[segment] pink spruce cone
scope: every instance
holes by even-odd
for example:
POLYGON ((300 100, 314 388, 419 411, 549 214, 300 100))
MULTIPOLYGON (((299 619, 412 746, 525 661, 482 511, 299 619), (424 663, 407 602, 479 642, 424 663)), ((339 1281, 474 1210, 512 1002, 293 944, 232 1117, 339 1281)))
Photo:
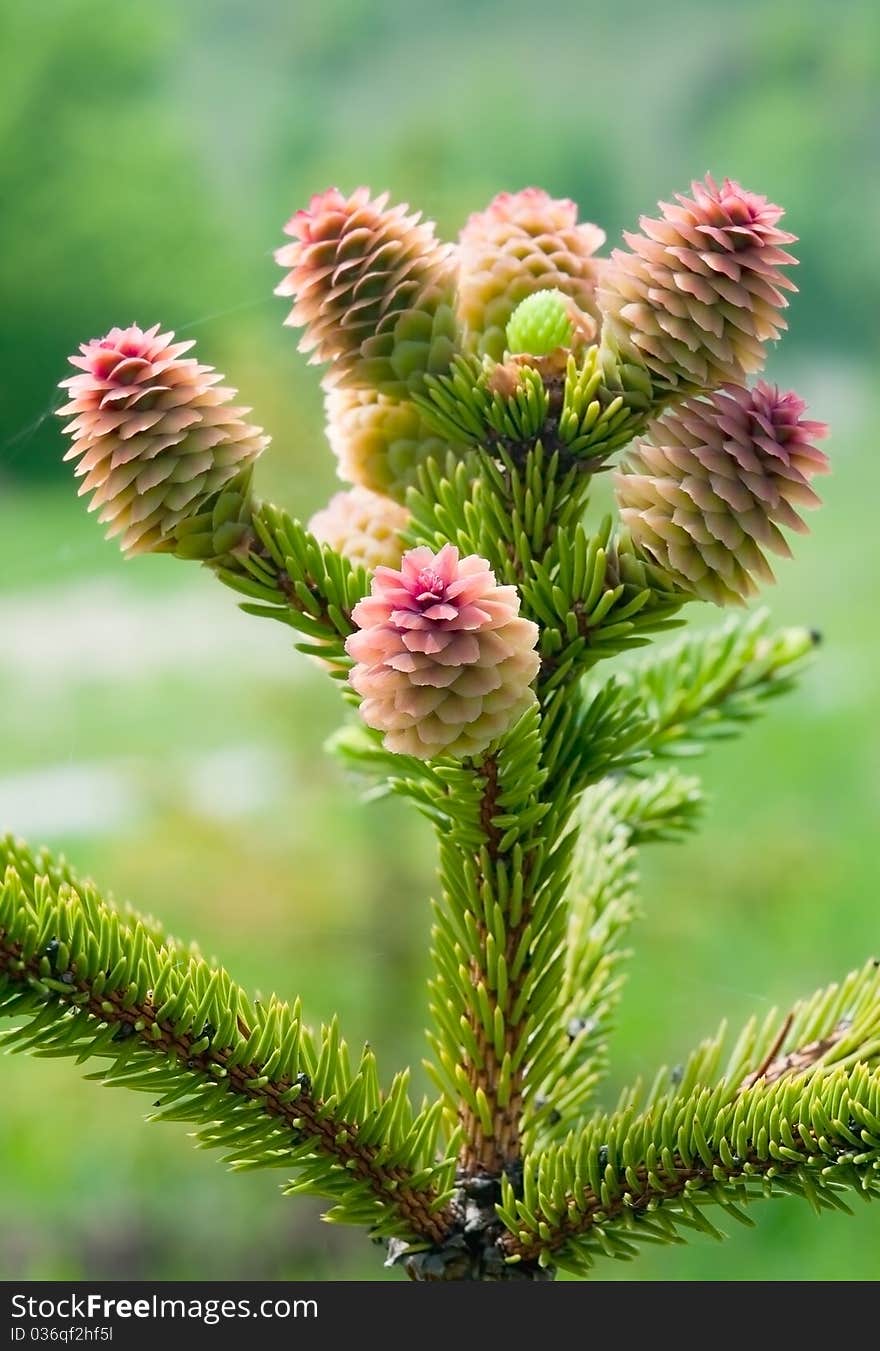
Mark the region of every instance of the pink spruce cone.
POLYGON ((649 439, 636 444, 616 477, 616 494, 621 513, 637 549, 662 568, 682 591, 719 604, 742 603, 757 591, 756 580, 774 580, 764 550, 787 556, 791 553, 779 526, 803 533, 807 528, 796 508, 819 506, 819 499, 809 484, 814 475, 828 472, 828 459, 812 442, 827 435, 826 424, 804 419, 805 403, 797 396, 760 381, 753 390, 727 384, 708 397, 685 400, 649 426, 649 439))
POLYGON ((640 218, 641 232, 623 235, 632 252, 615 249, 599 284, 599 302, 604 314, 603 343, 626 361, 638 360, 650 369, 659 390, 706 390, 726 381, 742 384, 745 376, 763 368, 766 342, 777 339, 786 326, 780 312, 788 303, 783 293, 797 288, 779 269, 798 261, 781 247, 797 238, 777 227, 784 210, 726 178, 720 188, 709 176, 692 184, 693 198, 678 194, 676 204, 660 203, 661 219, 640 218))
POLYGON ((314 515, 309 523, 309 529, 316 538, 347 558, 355 566, 361 566, 371 572, 380 566, 394 568, 400 564, 404 548, 399 532, 406 528, 410 514, 406 508, 388 498, 359 486, 333 495, 327 506, 314 515))
POLYGON ((445 754, 459 758, 479 754, 529 707, 535 696, 530 687, 538 672, 537 625, 519 616, 519 598, 514 586, 498 586, 487 561, 474 555, 460 559, 457 548, 447 544, 436 555, 426 546, 405 553, 399 571, 380 567, 373 578, 371 595, 359 602, 351 615, 359 630, 348 638, 345 649, 356 662, 349 679, 362 698, 361 711, 367 724, 385 733, 386 749, 426 759, 445 754))
POLYGON ((505 326, 521 300, 540 290, 557 290, 573 301, 584 317, 577 327, 582 337, 593 336, 598 311, 595 294, 601 262, 593 256, 606 237, 597 225, 577 222, 577 205, 568 199, 553 199, 545 191, 532 187, 513 193, 499 193, 483 212, 472 214, 459 237, 459 314, 470 349, 500 361, 505 349, 505 326))
POLYGON ((455 348, 452 248, 437 241, 433 226, 403 204, 389 207, 387 193, 371 200, 368 188, 360 187, 347 199, 335 188, 313 197, 308 209, 296 212, 284 229, 295 241, 280 248, 274 257, 287 272, 275 293, 296 298, 286 324, 306 329, 299 345, 313 363, 332 362, 324 383, 370 386, 400 398, 418 385, 425 373, 447 370, 455 348))
POLYGON ((58 413, 74 417, 63 429, 73 439, 64 459, 78 461, 74 473, 83 479, 78 494, 93 493, 89 510, 100 509, 99 521, 109 524, 107 538, 121 535, 120 547, 127 555, 173 548, 176 527, 199 511, 206 500, 254 462, 270 440, 259 428, 243 421, 250 409, 230 404, 237 391, 219 384, 223 377, 210 367, 183 356, 195 342, 173 342, 173 332, 160 333, 158 325, 144 331, 135 324, 126 329, 114 328, 105 337, 85 343, 69 361, 82 372, 61 382, 71 397, 58 413))

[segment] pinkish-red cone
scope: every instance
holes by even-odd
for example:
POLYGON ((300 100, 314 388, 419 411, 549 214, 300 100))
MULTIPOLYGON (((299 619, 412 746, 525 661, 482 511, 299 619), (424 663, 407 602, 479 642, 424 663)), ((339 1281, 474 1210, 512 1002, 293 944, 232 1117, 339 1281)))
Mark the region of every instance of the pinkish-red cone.
POLYGON ((386 749, 424 759, 445 755, 461 758, 478 754, 505 732, 535 699, 531 686, 538 672, 537 625, 519 616, 519 597, 514 586, 499 586, 487 561, 474 555, 460 558, 456 547, 447 544, 436 554, 424 546, 405 553, 399 571, 380 567, 373 578, 371 595, 356 605, 352 617, 359 630, 347 639, 346 650, 356 663, 350 674, 351 683, 362 697, 361 713, 368 725, 383 732, 386 749))
POLYGON ((788 305, 784 292, 797 289, 781 269, 798 261, 783 248, 797 238, 777 226, 784 210, 726 178, 720 187, 709 176, 692 184, 692 196, 678 195, 675 203, 660 203, 660 218, 641 217, 641 232, 623 235, 630 250, 615 249, 599 281, 598 296, 604 319, 602 342, 611 355, 626 362, 642 362, 650 371, 658 390, 680 392, 708 390, 726 381, 738 383, 764 366, 767 343, 776 339, 786 326, 781 311, 788 305))
POLYGON ((254 462, 270 440, 261 429, 244 421, 249 409, 231 405, 237 391, 221 385, 223 376, 185 355, 194 341, 175 342, 173 333, 133 326, 113 329, 104 338, 85 343, 70 361, 81 372, 60 383, 70 396, 58 415, 73 417, 64 429, 73 442, 64 459, 77 461, 74 472, 82 480, 79 495, 92 494, 89 510, 100 510, 99 520, 108 525, 107 537, 121 536, 120 546, 126 555, 173 548, 176 528, 198 512, 206 501, 254 462))
POLYGON ((616 494, 621 516, 638 551, 665 571, 681 591, 719 604, 744 602, 757 590, 756 581, 774 580, 765 552, 787 555, 791 552, 780 527, 803 533, 807 528, 797 509, 820 505, 809 480, 828 470, 827 457, 813 443, 826 435, 826 425, 803 417, 805 405, 797 395, 760 382, 752 389, 727 384, 707 397, 685 400, 650 425, 647 438, 636 444, 616 476, 616 494))
POLYGON ((335 188, 313 197, 307 210, 297 211, 284 229, 294 240, 276 251, 276 261, 287 271, 275 294, 293 297, 295 302, 285 323, 305 329, 299 345, 313 363, 331 362, 324 378, 325 388, 340 384, 371 388, 400 399, 419 386, 426 372, 445 372, 455 351, 454 270, 451 246, 440 243, 432 226, 404 204, 389 206, 387 193, 372 199, 368 189, 362 186, 347 198, 335 188))

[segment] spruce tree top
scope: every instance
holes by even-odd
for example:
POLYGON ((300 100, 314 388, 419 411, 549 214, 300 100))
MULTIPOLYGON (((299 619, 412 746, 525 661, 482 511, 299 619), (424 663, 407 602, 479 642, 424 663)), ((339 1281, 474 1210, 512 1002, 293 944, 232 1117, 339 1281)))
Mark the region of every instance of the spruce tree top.
POLYGON ((12 1019, 7 1046, 101 1061, 104 1081, 149 1091, 157 1118, 189 1122, 236 1167, 282 1166, 293 1178, 288 1188, 329 1198, 328 1219, 364 1225, 414 1279, 542 1279, 562 1268, 585 1276, 600 1257, 635 1257, 642 1242, 667 1242, 733 1217, 758 1196, 799 1193, 818 1209, 839 1205, 846 1188, 873 1195, 880 1179, 880 979, 874 962, 780 1016, 701 1043, 675 1075, 662 1070, 608 1107, 601 1098, 610 1031, 626 974, 639 848, 686 835, 699 817, 700 785, 664 763, 738 729, 793 683, 814 646, 807 630, 770 631, 760 613, 634 659, 702 601, 739 606, 772 578, 770 555, 786 555, 828 463, 816 444, 826 433, 797 396, 755 378, 783 328, 794 237, 780 227, 781 209, 732 181, 705 178, 603 256, 604 232, 577 219, 577 207, 534 188, 500 195, 447 246, 420 215, 366 190, 324 192, 292 217, 278 258, 301 350, 323 367, 330 445, 347 486, 306 527, 253 494, 253 467, 269 441, 218 374, 157 326, 117 328, 80 348, 63 412, 79 487, 128 554, 162 552, 200 561, 255 614, 284 622, 338 684, 350 714, 331 747, 372 788, 405 796, 436 825, 439 856, 429 999, 430 1095, 413 1101, 405 1072, 387 1081, 368 1046, 351 1058, 334 1019, 312 1034, 297 1003, 251 1001, 224 971, 79 879, 66 864, 7 840, 0 906, 0 1014, 12 1019), (593 476, 612 469, 616 512, 599 522, 588 511, 593 476))

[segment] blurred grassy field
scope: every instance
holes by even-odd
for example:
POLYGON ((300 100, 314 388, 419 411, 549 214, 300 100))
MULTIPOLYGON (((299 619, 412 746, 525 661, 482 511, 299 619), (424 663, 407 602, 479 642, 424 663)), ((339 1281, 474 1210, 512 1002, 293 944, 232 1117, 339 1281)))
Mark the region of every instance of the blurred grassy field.
MULTIPOLYGON (((644 910, 607 1098, 634 1075, 681 1056, 725 1015, 735 1024, 831 979, 880 949, 876 828, 880 807, 878 681, 875 402, 878 186, 860 167, 877 125, 877 13, 867 4, 846 5, 832 27, 822 5, 632 4, 623 35, 612 17, 561 2, 535 13, 524 6, 331 3, 319 10, 269 3, 180 7, 167 0, 113 14, 90 0, 58 0, 51 28, 23 1, 4 9, 0 31, 20 56, 0 104, 7 201, 0 232, 6 315, 0 346, 0 823, 66 851, 81 869, 217 954, 248 987, 302 997, 316 1021, 339 1009, 347 1038, 374 1043, 385 1073, 420 1056, 432 857, 428 830, 398 803, 363 805, 321 746, 338 721, 337 694, 276 625, 244 617, 204 572, 162 558, 122 564, 58 474, 59 435, 49 417, 67 350, 112 322, 163 320, 199 338, 203 358, 226 366, 276 440, 260 486, 305 516, 328 494, 334 472, 319 427, 317 383, 282 330, 269 251, 287 214, 328 181, 368 181, 424 204, 449 232, 495 190, 535 181, 576 198, 611 234, 708 166, 782 199, 804 244, 791 340, 771 359, 770 376, 793 383, 834 427, 826 505, 769 599, 776 619, 819 627, 826 641, 804 685, 737 744, 718 747, 703 767, 712 802, 701 836, 644 857, 644 910)), ((316 1207, 280 1197, 272 1174, 226 1178, 210 1156, 194 1153, 180 1127, 144 1126, 138 1098, 83 1082, 67 1064, 6 1059, 0 1065, 0 1274, 9 1277, 384 1277, 376 1254, 359 1235, 316 1224, 316 1207)), ((872 1279, 880 1275, 880 1211, 816 1219, 802 1202, 755 1207, 758 1230, 645 1254, 641 1279, 872 1279)), ((636 1268, 607 1266, 603 1276, 630 1280, 636 1268)))

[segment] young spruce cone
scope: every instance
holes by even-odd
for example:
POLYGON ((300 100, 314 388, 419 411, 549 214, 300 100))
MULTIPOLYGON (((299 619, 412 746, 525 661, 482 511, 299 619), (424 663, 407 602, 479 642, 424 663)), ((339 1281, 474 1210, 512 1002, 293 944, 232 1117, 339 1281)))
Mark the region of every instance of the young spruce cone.
POLYGON ((599 302, 604 315, 603 342, 605 349, 626 361, 641 360, 651 371, 657 391, 705 391, 727 381, 742 383, 745 376, 763 368, 766 342, 777 339, 786 326, 780 312, 788 304, 783 292, 797 289, 779 268, 797 261, 781 247, 797 238, 777 227, 783 210, 727 178, 719 188, 710 177, 692 184, 693 198, 678 194, 676 204, 661 203, 662 218, 641 217, 641 232, 623 236, 632 251, 615 249, 599 283, 599 302))
POLYGON ((538 673, 537 625, 519 616, 519 598, 514 586, 498 586, 487 561, 474 555, 460 559, 457 548, 447 544, 436 555, 426 546, 405 553, 399 571, 380 567, 373 578, 371 595, 360 601, 351 615, 359 630, 347 639, 346 650, 356 663, 350 674, 351 683, 362 697, 361 712, 367 724, 385 733, 386 749, 426 759, 441 755, 463 757, 478 754, 513 724, 535 699, 530 685, 538 673))
POLYGON ((483 212, 472 214, 459 237, 459 317, 465 329, 465 340, 470 349, 500 361, 505 349, 505 327, 520 301, 539 290, 557 290, 573 301, 584 317, 578 327, 584 337, 591 336, 598 313, 595 294, 601 262, 593 256, 606 239, 603 230, 590 223, 577 224, 577 206, 570 200, 552 198, 541 189, 528 188, 516 193, 499 193, 483 212))
POLYGON ((276 261, 288 271, 275 293, 296 299, 285 323, 306 329, 298 347, 315 363, 332 362, 324 378, 327 388, 338 383, 360 387, 368 386, 400 398, 419 386, 425 373, 446 371, 455 350, 454 271, 451 246, 439 243, 432 224, 409 212, 405 204, 388 207, 386 194, 371 200, 368 188, 360 187, 347 199, 335 188, 314 197, 307 210, 297 211, 284 229, 295 241, 276 250, 276 261))
POLYGON ((402 501, 408 488, 417 484, 419 467, 432 457, 442 464, 451 447, 427 426, 413 401, 394 399, 370 389, 353 389, 336 387, 327 391, 325 398, 326 430, 330 445, 337 459, 339 476, 343 479, 402 501))
POLYGON ((120 548, 128 555, 176 548, 176 529, 203 511, 209 499, 251 466, 270 440, 260 429, 243 420, 250 409, 231 405, 237 391, 219 384, 223 376, 183 354, 195 345, 192 341, 174 343, 172 332, 161 333, 157 325, 145 331, 134 324, 127 329, 113 328, 106 337, 88 342, 69 361, 82 372, 61 382, 71 398, 58 412, 74 418, 63 428, 73 441, 64 458, 77 461, 74 473, 83 480, 78 493, 92 495, 89 510, 100 509, 99 521, 108 524, 107 538, 121 535, 120 548))
POLYGON ((404 549, 399 533, 409 522, 409 511, 397 502, 357 485, 349 491, 336 493, 326 506, 311 518, 308 528, 316 538, 347 558, 352 565, 361 566, 371 572, 380 566, 391 568, 399 566, 404 549))
POLYGON ((782 393, 761 381, 753 390, 727 384, 708 397, 686 400, 650 425, 647 439, 637 444, 616 476, 616 494, 622 519, 628 527, 635 547, 664 570, 682 591, 719 604, 742 603, 757 591, 756 580, 774 580, 764 550, 789 556, 791 552, 779 526, 803 533, 807 528, 796 508, 817 506, 820 500, 810 486, 811 477, 828 471, 827 457, 811 443, 827 434, 825 424, 801 418, 806 406, 794 393, 782 393))

